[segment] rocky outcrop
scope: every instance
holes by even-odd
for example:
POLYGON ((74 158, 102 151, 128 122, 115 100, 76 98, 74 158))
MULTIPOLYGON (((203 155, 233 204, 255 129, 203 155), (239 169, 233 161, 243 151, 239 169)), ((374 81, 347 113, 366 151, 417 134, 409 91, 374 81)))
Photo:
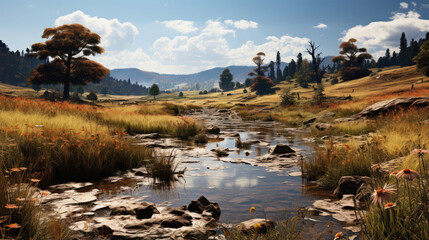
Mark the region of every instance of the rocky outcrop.
POLYGON ((342 176, 339 181, 337 188, 333 191, 335 192, 332 193, 340 198, 344 197, 342 196, 348 194, 356 195, 357 192, 360 187, 364 184, 369 184, 371 183, 371 179, 370 177, 362 176, 342 176))
POLYGON ((351 116, 347 118, 341 118, 334 121, 335 123, 351 121, 355 121, 355 120, 371 118, 397 110, 415 108, 429 108, 429 97, 406 97, 404 98, 399 98, 378 102, 372 105, 367 107, 360 112, 351 116))

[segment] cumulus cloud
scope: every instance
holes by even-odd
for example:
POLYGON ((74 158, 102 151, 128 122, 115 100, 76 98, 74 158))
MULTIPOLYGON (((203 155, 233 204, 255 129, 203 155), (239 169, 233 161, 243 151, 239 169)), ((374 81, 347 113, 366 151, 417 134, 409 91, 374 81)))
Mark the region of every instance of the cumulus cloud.
POLYGON ((323 23, 319 23, 318 25, 312 27, 315 28, 321 29, 325 29, 329 26, 323 23))
POLYGON ((401 2, 400 4, 400 8, 405 9, 407 9, 409 7, 408 3, 404 2, 401 2))
POLYGON ((228 25, 232 25, 234 28, 243 30, 251 28, 255 28, 254 29, 258 28, 258 23, 256 22, 242 19, 242 20, 237 21, 229 20, 225 20, 224 23, 228 25))
POLYGON ((399 46, 399 40, 402 33, 404 31, 409 41, 412 37, 416 39, 423 37, 425 33, 429 31, 429 20, 421 18, 420 14, 414 11, 410 11, 407 13, 396 13, 391 17, 390 21, 384 21, 372 22, 365 26, 359 25, 353 27, 345 31, 342 40, 345 41, 351 38, 357 38, 359 46, 365 47, 374 51, 379 51, 383 49, 390 48, 391 50, 397 50, 399 46))
POLYGON ((194 26, 194 22, 193 21, 179 20, 172 20, 168 21, 164 21, 160 22, 165 25, 164 26, 168 28, 173 29, 183 34, 185 34, 197 31, 198 29, 198 28, 194 26))
POLYGON ((55 25, 58 26, 65 24, 79 23, 90 29, 93 32, 98 33, 101 37, 101 44, 106 50, 115 51, 120 51, 124 49, 129 48, 133 42, 136 36, 139 32, 136 26, 129 22, 119 22, 118 19, 110 19, 95 17, 86 14, 79 10, 72 13, 60 17, 55 20, 55 25))
POLYGON ((415 7, 417 6, 417 3, 413 2, 410 3, 415 7))
MULTIPOLYGON (((206 22, 206 27, 202 30, 200 34, 191 37, 187 36, 177 36, 173 38, 163 37, 159 38, 153 43, 152 47, 154 51, 153 59, 165 65, 173 65, 176 63, 192 67, 194 72, 217 66, 236 65, 252 65, 251 59, 255 56, 256 53, 262 51, 267 53, 267 59, 275 59, 275 53, 279 50, 284 60, 290 59, 298 54, 299 52, 304 51, 309 39, 307 38, 292 37, 287 35, 279 37, 271 36, 267 37, 264 42, 258 45, 252 41, 248 41, 237 48, 232 48, 228 42, 227 37, 235 35, 235 31, 231 29, 227 28, 228 23, 223 23, 218 20, 210 20, 206 22)), ((186 71, 190 70, 182 68, 181 72, 186 71)))

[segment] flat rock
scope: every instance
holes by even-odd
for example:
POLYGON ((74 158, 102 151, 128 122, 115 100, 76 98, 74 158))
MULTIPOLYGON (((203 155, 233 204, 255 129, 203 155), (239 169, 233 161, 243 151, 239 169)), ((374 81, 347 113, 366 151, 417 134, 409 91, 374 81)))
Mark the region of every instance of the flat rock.
POLYGON ((350 224, 356 224, 356 219, 354 201, 354 195, 343 195, 343 198, 340 200, 327 199, 323 200, 316 200, 313 204, 313 208, 321 211, 327 213, 339 221, 344 222, 350 224))
POLYGON ((261 218, 257 218, 249 220, 240 223, 236 225, 237 229, 238 229, 243 232, 248 233, 255 231, 259 233, 267 233, 268 230, 274 228, 275 225, 273 221, 261 218))

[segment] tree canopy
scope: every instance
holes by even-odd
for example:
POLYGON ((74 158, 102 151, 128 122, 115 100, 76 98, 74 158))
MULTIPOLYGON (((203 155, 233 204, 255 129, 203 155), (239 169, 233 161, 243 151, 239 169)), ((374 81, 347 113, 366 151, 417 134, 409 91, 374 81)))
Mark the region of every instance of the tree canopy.
POLYGON ((224 69, 220 75, 220 79, 219 86, 222 90, 227 91, 233 89, 235 85, 233 81, 233 75, 231 74, 229 69, 224 69))
POLYGON ((339 53, 340 53, 340 55, 333 57, 331 61, 336 62, 340 62, 346 67, 361 67, 362 63, 367 59, 372 59, 372 55, 368 53, 366 48, 358 48, 356 44, 357 40, 353 38, 351 38, 346 42, 342 42, 339 47, 341 49, 339 53))
POLYGON ((265 53, 261 52, 259 52, 256 57, 252 59, 255 64, 256 64, 257 68, 254 69, 254 72, 249 73, 249 76, 256 76, 254 79, 255 81, 250 87, 251 90, 256 92, 258 95, 262 95, 270 92, 271 88, 271 87, 275 85, 273 81, 265 76, 265 72, 267 72, 268 68, 267 66, 263 66, 264 56, 265 58, 265 53))
POLYGON ((417 69, 427 76, 429 76, 429 40, 426 40, 422 46, 421 46, 419 54, 413 59, 416 63, 417 65, 417 69))
POLYGON ((100 64, 87 58, 87 56, 104 53, 104 49, 99 46, 101 37, 80 24, 68 24, 52 28, 46 28, 43 33, 42 38, 49 39, 43 43, 36 43, 32 45, 30 55, 43 60, 47 59, 48 57, 53 59, 51 62, 38 66, 31 74, 27 81, 33 84, 64 84, 63 100, 69 99, 70 84, 77 85, 85 85, 90 82, 100 82, 110 71, 100 64))
POLYGON ((156 98, 156 96, 159 95, 160 91, 159 86, 157 84, 153 84, 150 88, 149 92, 151 96, 152 95, 154 98, 155 100, 156 98))

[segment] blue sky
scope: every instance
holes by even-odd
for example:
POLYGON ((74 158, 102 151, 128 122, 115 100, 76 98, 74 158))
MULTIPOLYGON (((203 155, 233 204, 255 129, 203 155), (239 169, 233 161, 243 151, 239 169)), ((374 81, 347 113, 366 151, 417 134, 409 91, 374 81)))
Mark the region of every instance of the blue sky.
POLYGON ((281 52, 283 60, 288 61, 299 52, 304 51, 309 40, 316 41, 324 55, 336 55, 341 40, 352 37, 357 38, 359 46, 366 47, 377 57, 388 47, 394 50, 398 47, 400 34, 404 31, 409 39, 422 37, 429 29, 429 1, 363 0, 359 1, 341 0, 286 0, 280 1, 228 0, 210 0, 181 1, 177 0, 127 1, 92 0, 54 1, 2 1, 0 11, 0 38, 13 50, 22 50, 39 41, 44 28, 76 22, 81 23, 102 36, 102 43, 107 53, 94 58, 109 68, 137 67, 143 70, 165 73, 191 73, 219 66, 238 65, 251 65, 251 58, 259 51, 264 51, 267 55, 267 60, 273 60, 277 51, 281 52))

